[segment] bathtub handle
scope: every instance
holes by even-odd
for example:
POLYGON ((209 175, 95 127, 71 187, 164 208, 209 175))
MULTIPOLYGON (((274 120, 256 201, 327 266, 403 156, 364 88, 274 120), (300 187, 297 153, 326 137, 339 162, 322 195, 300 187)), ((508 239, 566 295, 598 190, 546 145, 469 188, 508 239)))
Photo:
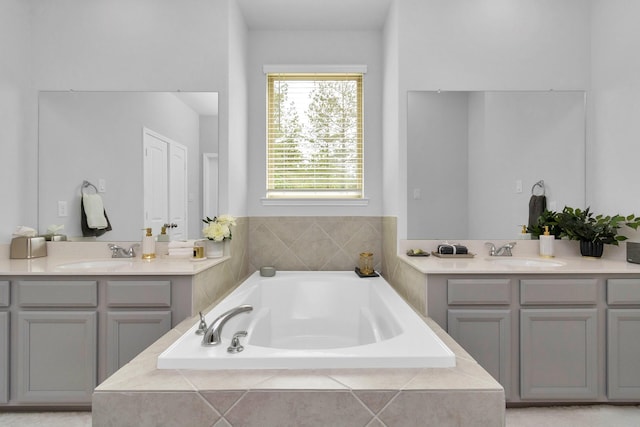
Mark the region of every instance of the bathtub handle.
POLYGON ((237 331, 233 336, 231 341, 231 345, 227 348, 227 352, 232 353, 238 353, 244 350, 244 348, 240 343, 239 337, 246 337, 247 335, 247 331, 237 331))
POLYGON ((207 328, 207 325, 204 317, 201 311, 199 312, 200 320, 198 328, 195 333, 197 334, 195 335, 202 335, 206 332, 207 328))

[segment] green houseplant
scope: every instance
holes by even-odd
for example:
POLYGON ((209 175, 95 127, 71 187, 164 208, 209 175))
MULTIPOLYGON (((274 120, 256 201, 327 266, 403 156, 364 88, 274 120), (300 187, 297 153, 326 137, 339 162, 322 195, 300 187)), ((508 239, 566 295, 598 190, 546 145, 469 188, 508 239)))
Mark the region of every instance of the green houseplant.
POLYGON ((550 234, 554 235, 556 238, 560 238, 561 230, 557 222, 557 217, 558 213, 553 211, 544 210, 542 214, 538 217, 537 222, 533 227, 527 227, 527 231, 532 234, 532 238, 537 239, 543 234, 545 226, 549 227, 550 234))
POLYGON ((565 237, 571 240, 576 240, 580 241, 581 254, 584 256, 591 256, 598 257, 602 256, 604 244, 618 245, 620 241, 628 240, 626 236, 619 234, 619 230, 622 226, 626 226, 636 230, 640 224, 640 217, 636 217, 633 213, 627 216, 617 215, 612 216, 599 214, 597 215, 590 211, 589 207, 583 210, 577 208, 565 207, 562 212, 557 213, 556 218, 557 224, 561 231, 560 236, 565 237))

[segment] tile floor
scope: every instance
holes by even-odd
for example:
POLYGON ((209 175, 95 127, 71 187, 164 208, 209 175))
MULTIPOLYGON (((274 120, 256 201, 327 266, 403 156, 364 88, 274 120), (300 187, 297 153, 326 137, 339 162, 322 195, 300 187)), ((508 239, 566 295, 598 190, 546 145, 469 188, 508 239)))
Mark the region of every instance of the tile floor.
MULTIPOLYGON (((593 406, 540 408, 511 408, 506 410, 506 427, 536 427, 543 426, 566 427, 640 427, 640 406, 621 406, 595 405, 593 406)), ((20 412, 0 412, 0 426, 5 427, 87 427, 91 426, 91 412, 40 412, 36 413, 20 412)))

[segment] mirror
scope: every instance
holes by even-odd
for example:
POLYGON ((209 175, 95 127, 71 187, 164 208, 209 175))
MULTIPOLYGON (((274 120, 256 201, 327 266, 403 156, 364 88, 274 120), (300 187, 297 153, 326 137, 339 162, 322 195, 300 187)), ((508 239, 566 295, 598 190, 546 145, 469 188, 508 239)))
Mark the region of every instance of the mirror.
POLYGON ((541 195, 542 187, 534 185, 542 179, 548 210, 561 210, 564 206, 585 207, 585 192, 586 97, 583 91, 453 91, 409 91, 408 97, 407 239, 446 239, 451 240, 482 239, 517 239, 523 224, 528 224, 529 202, 532 194, 541 195))
MULTIPOLYGON (((152 92, 72 92, 40 92, 39 97, 38 128, 38 232, 45 233, 50 225, 65 225, 61 233, 67 235, 70 240, 83 240, 81 226, 81 188, 84 180, 94 185, 86 191, 99 193, 112 229, 98 237, 84 237, 91 241, 140 241, 143 227, 153 221, 174 222, 166 210, 164 219, 144 206, 145 198, 153 203, 165 197, 185 210, 180 212, 184 226, 171 230, 182 238, 200 238, 204 209, 217 209, 217 201, 208 196, 209 207, 203 206, 203 188, 217 185, 217 171, 207 170, 207 182, 203 183, 203 159, 215 156, 218 151, 218 93, 152 92), (186 157, 177 168, 173 163, 162 165, 166 178, 156 171, 151 174, 151 183, 164 185, 145 185, 144 138, 150 134, 163 141, 171 141, 181 148, 186 157), (171 175, 184 169, 179 187, 169 181, 171 175), (154 194, 149 196, 149 188, 153 188, 154 194)), ((154 225, 153 234, 158 234, 160 229, 154 225)), ((208 215, 217 215, 216 210, 208 215)))

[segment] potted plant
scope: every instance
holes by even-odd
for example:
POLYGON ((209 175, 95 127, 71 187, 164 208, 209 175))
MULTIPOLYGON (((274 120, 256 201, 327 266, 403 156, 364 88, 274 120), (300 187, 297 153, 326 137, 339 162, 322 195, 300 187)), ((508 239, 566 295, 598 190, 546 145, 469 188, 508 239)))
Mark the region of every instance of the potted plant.
POLYGON ((618 245, 620 241, 628 240, 626 236, 619 234, 619 229, 623 226, 627 226, 636 230, 640 224, 640 217, 636 217, 633 213, 627 216, 617 215, 612 216, 599 214, 595 216, 588 206, 584 211, 578 208, 565 207, 562 212, 557 213, 556 218, 557 223, 561 231, 560 235, 571 240, 576 240, 580 241, 580 249, 583 256, 601 257, 603 252, 604 244, 618 245))
POLYGON ((230 215, 221 215, 213 218, 205 217, 202 221, 206 224, 202 230, 203 234, 207 239, 207 243, 206 248, 207 258, 223 257, 224 247, 224 241, 232 239, 231 227, 236 225, 236 221, 234 217, 230 215))
POLYGON ((558 213, 553 211, 544 210, 542 214, 538 217, 537 222, 533 227, 527 227, 527 232, 531 233, 532 239, 537 239, 543 234, 545 226, 549 226, 549 232, 557 238, 560 238, 561 230, 557 222, 557 217, 558 213))

